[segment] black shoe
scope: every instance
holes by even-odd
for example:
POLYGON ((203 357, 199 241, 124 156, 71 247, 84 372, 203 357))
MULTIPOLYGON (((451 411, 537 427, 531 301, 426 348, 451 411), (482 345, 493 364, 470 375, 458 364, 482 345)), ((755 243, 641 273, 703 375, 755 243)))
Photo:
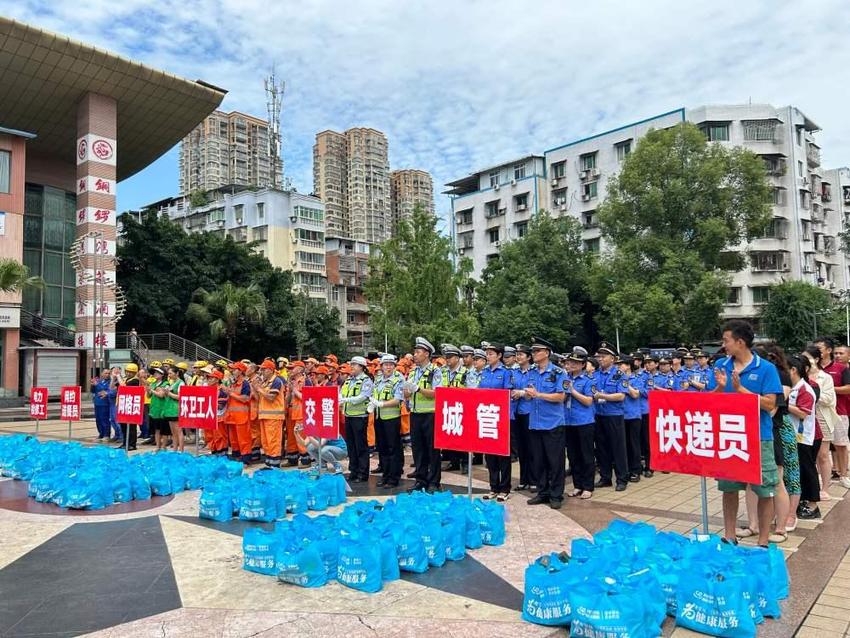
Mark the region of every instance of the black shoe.
POLYGON ((623 482, 618 482, 615 487, 615 491, 619 492, 624 491, 627 489, 627 483, 623 482))
POLYGON ((412 493, 418 491, 423 491, 426 489, 426 485, 422 483, 417 482, 416 484, 407 490, 408 493, 412 493))
POLYGON ((387 481, 388 480, 382 477, 376 482, 376 484, 378 487, 382 487, 386 485, 387 481))
POLYGON ((645 471, 644 469, 643 476, 646 478, 651 478, 654 476, 654 472, 652 470, 648 469, 647 469, 645 471))
POLYGON ((438 483, 437 485, 430 485, 426 488, 426 492, 429 494, 433 494, 441 491, 441 487, 438 483))
POLYGON ((407 478, 415 478, 416 476, 416 472, 414 471, 415 472, 411 472, 406 475, 407 478))
POLYGON ((369 473, 373 474, 377 474, 382 475, 384 472, 383 468, 379 465, 369 473))
POLYGON ((388 489, 397 488, 399 484, 399 482, 395 480, 387 480, 380 486, 384 489, 388 489))
POLYGON ((545 504, 550 502, 550 498, 538 495, 526 501, 528 505, 532 505, 545 504))
POLYGON ((447 466, 443 468, 443 471, 458 471, 462 468, 459 462, 450 462, 447 466))
POLYGON ((355 475, 350 475, 348 479, 349 484, 350 483, 357 483, 362 482, 362 480, 359 476, 355 475))
POLYGON ((556 500, 552 499, 554 500, 550 500, 549 505, 551 509, 555 509, 556 510, 561 509, 562 505, 562 500, 560 499, 556 500))
POLYGON ((539 490, 540 489, 536 486, 530 486, 528 489, 529 492, 533 494, 536 494, 539 490))
POLYGON ((307 467, 311 465, 312 463, 312 459, 308 456, 302 456, 300 459, 300 465, 303 467, 307 467))
POLYGON ((798 513, 798 518, 804 520, 821 519, 821 513, 818 506, 813 507, 815 508, 807 507, 798 513))
POLYGON ((636 483, 640 481, 640 476, 638 473, 634 473, 629 475, 629 482, 636 483))
POLYGON ((529 486, 525 484, 519 484, 515 489, 515 491, 525 491, 529 489, 529 486))
POLYGON ((594 486, 597 488, 602 488, 611 487, 613 484, 611 480, 600 479, 595 482, 594 486))

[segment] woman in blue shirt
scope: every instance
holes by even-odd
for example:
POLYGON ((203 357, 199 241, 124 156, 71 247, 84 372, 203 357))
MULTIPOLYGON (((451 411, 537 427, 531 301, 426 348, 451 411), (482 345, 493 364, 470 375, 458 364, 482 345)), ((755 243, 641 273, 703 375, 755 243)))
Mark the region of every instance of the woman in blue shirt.
POLYGON ((566 496, 587 499, 592 497, 594 486, 595 461, 594 456, 594 432, 595 412, 593 400, 593 379, 584 372, 588 355, 577 353, 575 348, 565 361, 568 375, 564 384, 566 396, 566 448, 573 479, 574 489, 566 496))
POLYGON ((641 443, 642 417, 641 392, 643 385, 642 379, 634 373, 631 362, 626 358, 622 358, 619 362, 620 369, 626 382, 624 404, 624 422, 625 426, 627 455, 630 482, 639 482, 641 473, 641 443))

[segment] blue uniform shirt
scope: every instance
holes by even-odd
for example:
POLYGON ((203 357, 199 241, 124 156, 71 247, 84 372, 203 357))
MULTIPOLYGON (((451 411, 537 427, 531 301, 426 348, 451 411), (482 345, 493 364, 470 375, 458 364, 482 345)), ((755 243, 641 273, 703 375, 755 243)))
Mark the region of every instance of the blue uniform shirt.
POLYGON ((496 367, 492 368, 488 365, 482 371, 478 387, 484 389, 512 389, 512 371, 508 370, 502 363, 498 363, 496 367))
POLYGON ((109 396, 110 390, 110 380, 105 380, 99 379, 93 386, 93 402, 95 406, 109 406, 111 403, 109 396), (106 392, 106 396, 101 398, 98 394, 100 391, 106 392))
POLYGON ((684 369, 686 379, 689 383, 689 386, 686 391, 693 392, 699 392, 700 390, 693 385, 693 382, 704 383, 704 378, 701 369, 696 365, 684 369))
MULTIPOLYGON (((531 405, 529 420, 529 430, 551 430, 564 424, 564 415, 562 403, 549 401, 539 398, 530 399, 531 405)), ((537 366, 532 367, 528 374, 528 386, 533 386, 539 393, 563 393, 566 374, 562 369, 549 363, 542 373, 537 366)))
POLYGON ((479 387, 480 377, 481 379, 481 373, 474 367, 470 367, 467 373, 466 380, 466 388, 475 388, 479 387))
POLYGON ((582 373, 575 377, 567 375, 567 383, 569 384, 567 390, 566 410, 567 420, 566 422, 568 426, 576 426, 592 424, 595 422, 595 410, 593 402, 589 406, 585 406, 571 395, 569 389, 570 384, 575 392, 587 397, 592 397, 592 390, 594 383, 589 375, 582 373))
MULTIPOLYGON (((774 394, 778 395, 784 393, 776 367, 770 362, 753 353, 753 359, 740 374, 741 383, 746 389, 755 394, 764 395, 774 394)), ((773 441, 773 423, 770 413, 760 408, 760 440, 765 441, 773 441)), ((727 381, 724 392, 735 392, 732 382, 731 376, 734 369, 734 360, 730 357, 725 357, 717 361, 716 367, 726 371, 727 381)))
MULTIPOLYGON (((601 367, 596 373, 596 387, 599 392, 610 394, 617 393, 626 393, 627 378, 618 370, 616 365, 612 365, 607 371, 603 371, 601 367)), ((615 416, 624 414, 624 401, 596 400, 596 414, 600 416, 615 416)))
POLYGON ((671 372, 663 373, 659 371, 653 375, 653 390, 675 390, 675 378, 671 372))
POLYGON ((624 375, 627 386, 624 387, 625 397, 623 404, 624 408, 624 419, 641 419, 641 399, 639 395, 637 398, 632 398, 628 392, 628 385, 640 391, 643 385, 642 379, 637 375, 634 374, 624 375))
MULTIPOLYGON (((531 368, 524 371, 519 368, 513 369, 513 387, 516 389, 524 389, 528 387, 528 380, 531 368)), ((522 398, 517 401, 516 414, 523 415, 528 415, 531 411, 531 399, 526 398, 522 398)))
POLYGON ((654 385, 653 375, 644 369, 640 369, 639 374, 641 380, 640 393, 641 414, 645 415, 649 413, 649 404, 648 397, 654 385))

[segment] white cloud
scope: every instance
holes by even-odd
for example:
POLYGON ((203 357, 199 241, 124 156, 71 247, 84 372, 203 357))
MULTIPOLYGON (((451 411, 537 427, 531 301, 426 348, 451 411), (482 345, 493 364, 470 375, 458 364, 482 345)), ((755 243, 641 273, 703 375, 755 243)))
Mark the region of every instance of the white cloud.
MULTIPOLYGON (((850 120, 846 116, 845 74, 850 65, 846 5, 840 0, 734 2, 730 0, 695 3, 667 0, 581 3, 551 0, 525 4, 503 0, 446 1, 272 2, 265 0, 211 0, 150 3, 144 0, 89 0, 84 3, 63 0, 0 2, 4 14, 92 43, 188 78, 200 78, 230 90, 223 106, 265 116, 262 78, 273 62, 287 86, 283 117, 286 169, 302 192, 312 190, 312 145, 316 131, 369 125, 388 133, 392 167, 418 167, 432 172, 436 187, 481 167, 683 106, 748 101, 798 106, 824 129, 820 136, 827 166, 850 164, 850 120)), ((438 195, 438 210, 448 210, 448 199, 438 195)))

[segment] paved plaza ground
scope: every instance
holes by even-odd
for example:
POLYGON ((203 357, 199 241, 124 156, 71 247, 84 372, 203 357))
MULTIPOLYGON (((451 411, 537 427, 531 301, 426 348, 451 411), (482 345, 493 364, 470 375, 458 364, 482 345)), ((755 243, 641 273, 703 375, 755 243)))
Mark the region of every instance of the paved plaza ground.
MULTIPOLYGON (((365 594, 334 583, 314 590, 279 584, 274 578, 249 572, 241 568, 241 535, 247 523, 201 521, 197 515, 198 491, 120 505, 101 512, 72 512, 26 499, 26 484, 2 478, 0 489, 0 637, 46 636, 153 637, 173 636, 272 637, 307 631, 328 638, 365 636, 398 637, 431 635, 486 638, 566 635, 566 631, 527 624, 520 619, 524 567, 543 553, 568 549, 572 538, 591 535, 615 518, 649 522, 661 529, 688 532, 700 523, 699 478, 659 473, 619 493, 609 489, 598 490, 591 501, 566 500, 563 510, 526 506, 527 495, 514 494, 508 502, 507 543, 470 552, 465 560, 421 574, 403 574, 402 580, 386 583, 378 594, 365 594)), ((791 597, 782 604, 783 616, 759 627, 759 637, 850 637, 850 499, 842 487, 831 485, 832 500, 820 504, 823 521, 803 521, 782 547, 791 577, 791 597)), ((42 440, 67 440, 68 424, 50 420, 38 428, 42 440)), ((72 427, 72 439, 95 445, 94 422, 84 421, 72 427)), ((387 491, 377 489, 373 478, 369 485, 355 484, 352 498, 387 498, 387 491)), ((710 481, 709 507, 713 532, 721 527, 719 495, 710 481)), ((33 423, 0 423, 0 435, 34 431, 33 423)), ((462 493, 467 477, 444 472, 444 486, 462 493)), ((477 494, 487 490, 486 470, 476 466, 472 481, 477 494)), ((668 619, 664 634, 676 637, 702 635, 674 628, 668 619)))

